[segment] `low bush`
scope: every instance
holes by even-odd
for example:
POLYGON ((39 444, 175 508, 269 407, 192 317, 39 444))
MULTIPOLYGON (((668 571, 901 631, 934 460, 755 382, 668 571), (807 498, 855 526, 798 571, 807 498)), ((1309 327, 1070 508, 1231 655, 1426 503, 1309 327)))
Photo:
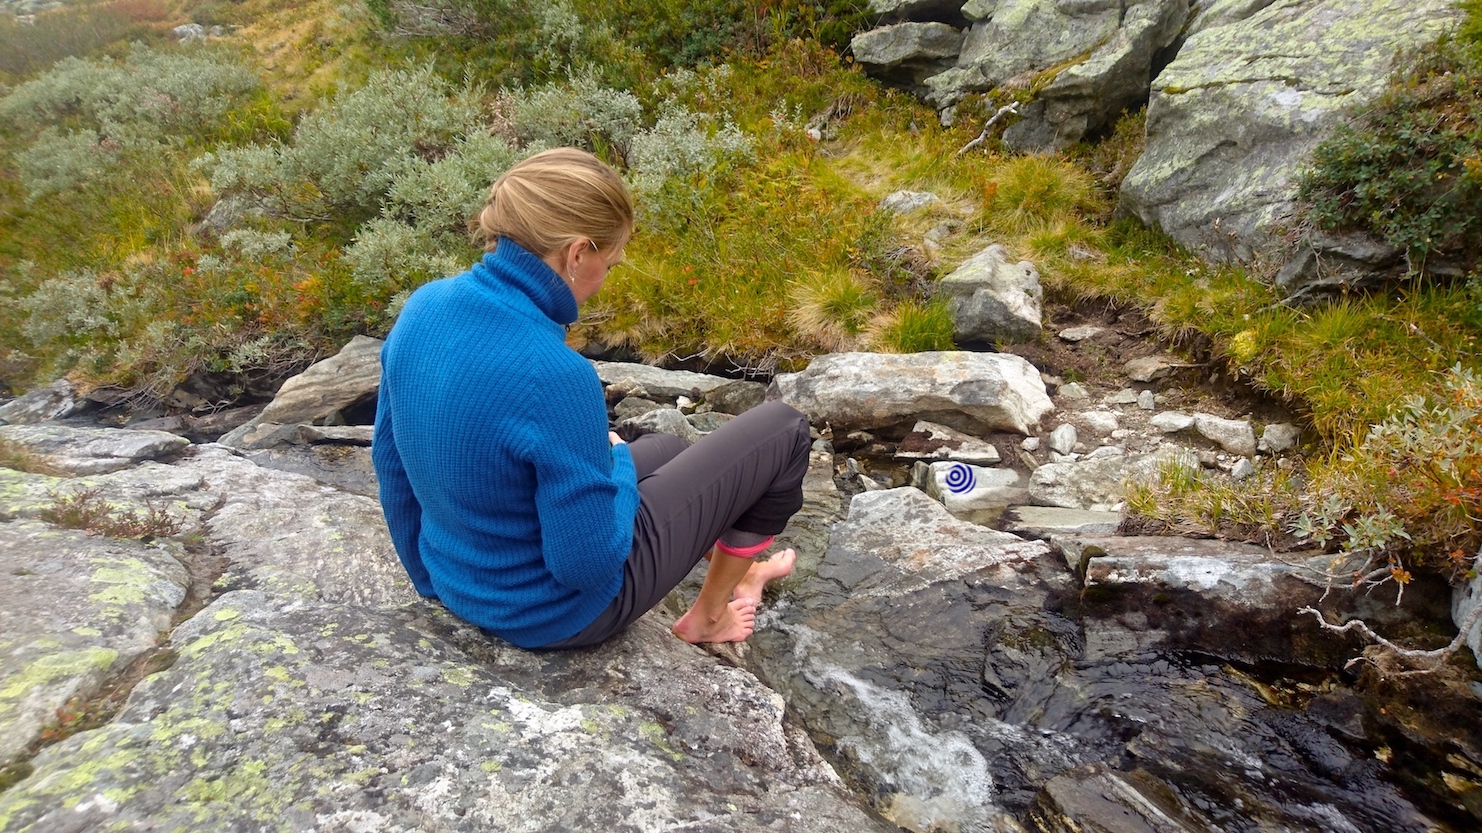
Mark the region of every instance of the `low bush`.
POLYGON ((1429 262, 1474 265, 1482 261, 1482 22, 1482 0, 1465 0, 1470 22, 1458 33, 1403 58, 1385 94, 1357 114, 1314 151, 1312 167, 1301 183, 1301 197, 1309 203, 1306 219, 1322 230, 1361 230, 1404 251, 1412 272, 1425 272, 1429 262))
POLYGON ((182 522, 163 507, 150 503, 141 513, 129 508, 120 508, 109 504, 96 489, 53 495, 53 505, 39 513, 42 519, 59 527, 84 530, 89 534, 118 538, 139 538, 168 537, 178 534, 182 528, 182 522))

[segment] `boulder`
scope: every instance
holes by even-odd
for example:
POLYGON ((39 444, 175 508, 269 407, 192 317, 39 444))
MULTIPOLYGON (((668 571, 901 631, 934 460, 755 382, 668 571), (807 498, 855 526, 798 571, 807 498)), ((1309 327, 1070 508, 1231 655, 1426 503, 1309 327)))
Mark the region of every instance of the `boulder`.
POLYGON ((383 341, 366 336, 356 336, 334 356, 317 363, 284 383, 271 403, 258 415, 222 437, 219 442, 236 447, 266 447, 260 438, 246 445, 244 441, 261 425, 295 426, 299 424, 330 425, 350 423, 369 424, 373 418, 373 408, 379 389, 381 373, 380 352, 383 341))
POLYGON ((850 49, 856 61, 869 74, 896 83, 912 86, 918 85, 927 78, 954 65, 963 44, 964 33, 948 24, 904 22, 859 33, 851 40, 850 49))
POLYGON ((738 415, 765 401, 767 386, 759 382, 743 380, 737 380, 724 383, 705 392, 704 401, 716 412, 733 415, 738 415))
POLYGON ((996 447, 985 441, 954 430, 948 427, 922 420, 916 423, 912 430, 897 444, 894 456, 896 460, 906 462, 944 460, 980 465, 991 465, 1000 462, 1000 454, 996 447))
POLYGON ((150 543, 94 537, 80 530, 63 530, 31 519, 0 524, 0 621, 0 768, 10 763, 31 744, 69 701, 85 702, 97 693, 103 682, 155 647, 157 636, 167 629, 190 584, 182 547, 176 542, 157 540, 150 543))
POLYGON ((1172 61, 1155 79, 1147 112, 1146 149, 1121 184, 1121 209, 1164 231, 1181 244, 1216 260, 1245 259, 1279 248, 1283 227, 1292 222, 1299 180, 1313 148, 1353 111, 1376 99, 1384 88, 1398 52, 1426 45, 1462 18, 1451 0, 1379 0, 1358 4, 1342 0, 1277 0, 1273 2, 1221 3, 1219 15, 1206 15, 1172 61))
POLYGON ((835 430, 891 426, 926 419, 969 432, 1004 430, 1027 435, 1034 432, 1041 418, 1054 409, 1037 370, 1021 357, 1001 353, 927 352, 910 354, 845 353, 819 356, 802 372, 775 376, 768 397, 781 399, 806 414, 815 423, 829 423, 835 430))
POLYGON ((53 469, 72 475, 102 474, 122 470, 142 461, 167 459, 177 454, 190 443, 184 438, 167 432, 94 428, 81 428, 57 425, 0 426, 0 442, 9 442, 43 458, 46 464, 53 469))
POLYGON ((912 470, 912 484, 943 504, 956 517, 979 523, 992 523, 1010 505, 1022 502, 1028 497, 1023 476, 1012 469, 990 468, 955 462, 918 462, 912 470))
POLYGON ((659 408, 622 421, 621 426, 632 426, 648 432, 669 434, 678 437, 691 446, 700 439, 701 433, 686 417, 681 411, 673 408, 659 408))
POLYGON ((1003 136, 1006 144, 1017 151, 1059 150, 1113 125, 1121 113, 1146 101, 1156 55, 1175 40, 1189 12, 1188 0, 1086 0, 1070 3, 1047 0, 1003 0, 963 10, 966 17, 975 18, 954 67, 924 80, 927 100, 939 108, 950 107, 973 93, 999 88, 1036 88, 1032 100, 1003 136))
POLYGON ((1160 465, 1176 464, 1194 467, 1198 464, 1187 452, 1170 451, 1139 455, 1120 455, 1041 465, 1030 475, 1029 494, 1030 502, 1035 505, 1109 512, 1119 511, 1125 500, 1127 482, 1137 480, 1149 480, 1155 477, 1160 465))
POLYGON ((70 381, 60 379, 43 388, 36 389, 0 406, 0 424, 25 425, 65 418, 88 406, 88 400, 81 395, 70 381))
POLYGON ((672 402, 681 396, 692 397, 697 389, 701 395, 730 382, 723 377, 686 371, 667 370, 643 364, 622 362, 591 361, 603 386, 624 382, 640 386, 645 392, 639 395, 672 402))
POLYGON ((937 292, 947 298, 954 317, 954 340, 959 342, 1006 343, 1032 340, 1040 333, 1043 313, 1043 294, 1037 269, 1026 260, 1010 265, 1004 246, 996 243, 971 257, 938 283, 937 292))

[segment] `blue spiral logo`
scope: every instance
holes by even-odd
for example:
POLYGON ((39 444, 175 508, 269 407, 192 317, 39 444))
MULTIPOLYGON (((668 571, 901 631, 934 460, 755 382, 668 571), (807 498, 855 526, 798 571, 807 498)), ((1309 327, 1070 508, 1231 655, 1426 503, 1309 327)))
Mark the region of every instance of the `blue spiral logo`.
POLYGON ((946 477, 946 486, 954 494, 963 494, 972 490, 975 486, 975 474, 970 466, 955 462, 948 471, 946 477))

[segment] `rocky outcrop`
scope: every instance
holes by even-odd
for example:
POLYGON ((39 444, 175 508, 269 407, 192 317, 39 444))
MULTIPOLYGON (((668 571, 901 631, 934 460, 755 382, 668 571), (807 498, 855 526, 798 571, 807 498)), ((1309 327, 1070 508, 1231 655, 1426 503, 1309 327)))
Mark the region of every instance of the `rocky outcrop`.
MULTIPOLYGON (((1360 4, 1334 0, 1214 3, 1171 63, 1154 81, 1147 114, 1146 149, 1122 183, 1121 209, 1213 259, 1247 259, 1278 248, 1285 226, 1292 223, 1299 178, 1313 148, 1343 120, 1345 112, 1373 100, 1383 90, 1397 52, 1431 43, 1460 14, 1449 0, 1381 0, 1360 4)), ((1327 253, 1330 267, 1372 268, 1396 254, 1362 241, 1318 241, 1318 254, 1327 253)), ((1286 280, 1295 288, 1303 266, 1299 263, 1286 280)))
MULTIPOLYGON (((940 109, 949 108, 973 94, 1000 88, 1012 92, 1030 90, 1030 102, 1004 136, 1005 143, 1019 151, 1059 149, 1110 127, 1122 112, 1145 102, 1158 54, 1175 40, 1189 12, 1188 0, 1091 0, 1069 3, 1046 0, 975 0, 957 4, 959 19, 969 24, 964 34, 940 22, 901 22, 858 35, 851 44, 856 60, 870 73, 915 90, 940 109)), ((918 21, 943 19, 940 11, 893 7, 892 14, 918 21)))
POLYGON ((981 343, 992 344, 1022 342, 1034 339, 1041 331, 1043 312, 1043 294, 1037 269, 1029 261, 1009 264, 1007 251, 1002 245, 994 244, 971 257, 937 283, 936 292, 948 299, 954 322, 954 340, 960 343, 981 343))
POLYGON ((805 413, 812 421, 840 428, 875 428, 926 419, 966 431, 999 430, 1030 434, 1053 406, 1036 369, 1019 356, 997 353, 927 352, 901 355, 895 354, 849 353, 819 356, 802 373, 778 374, 769 393, 805 413))
POLYGON ((24 425, 65 418, 87 406, 87 400, 80 395, 72 383, 64 379, 60 379, 45 387, 36 389, 0 406, 0 424, 15 425, 24 425))

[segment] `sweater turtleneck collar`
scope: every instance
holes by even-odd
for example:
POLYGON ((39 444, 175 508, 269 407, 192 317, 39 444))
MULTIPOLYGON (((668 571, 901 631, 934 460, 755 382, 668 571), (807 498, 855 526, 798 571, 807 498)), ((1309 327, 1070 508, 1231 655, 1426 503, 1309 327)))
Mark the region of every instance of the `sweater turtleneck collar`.
POLYGON ((575 322, 578 317, 578 306, 572 293, 560 276, 538 257, 508 238, 500 237, 495 251, 485 254, 481 262, 475 265, 471 271, 475 279, 497 288, 511 289, 528 298, 544 315, 563 327, 575 322))

